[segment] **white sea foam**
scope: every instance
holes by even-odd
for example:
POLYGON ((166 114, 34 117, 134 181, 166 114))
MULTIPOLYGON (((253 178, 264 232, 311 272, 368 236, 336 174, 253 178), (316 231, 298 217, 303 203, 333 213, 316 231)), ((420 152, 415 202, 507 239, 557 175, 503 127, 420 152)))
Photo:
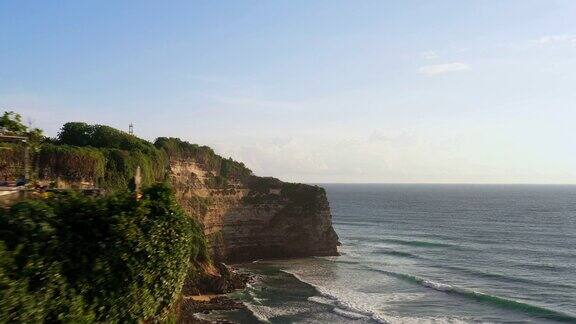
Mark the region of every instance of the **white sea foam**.
MULTIPOLYGON (((461 319, 442 317, 416 318, 406 317, 388 316, 385 318, 376 314, 366 314, 351 310, 345 307, 334 307, 334 313, 352 320, 370 319, 379 323, 402 324, 463 324, 468 322, 461 319)), ((282 315, 294 315, 298 313, 296 310, 292 311, 276 307, 272 307, 250 304, 252 303, 244 303, 250 312, 262 323, 270 323, 270 319, 282 315)), ((316 296, 308 298, 311 301, 319 302, 325 304, 332 305, 335 303, 327 298, 316 296)), ((208 315, 198 314, 198 318, 206 320, 211 320, 212 318, 208 315)))
POLYGON ((245 305, 252 314, 260 321, 265 323, 269 323, 269 318, 273 316, 273 315, 266 311, 267 309, 263 306, 259 306, 246 302, 244 302, 245 305))
MULTIPOLYGON (((304 279, 300 274, 295 271, 285 270, 281 270, 284 272, 290 274, 299 280, 316 288, 316 289, 322 297, 317 297, 313 300, 309 298, 309 300, 333 306, 335 305, 334 312, 342 316, 350 318, 353 316, 357 319, 364 318, 369 318, 380 323, 391 323, 391 321, 387 320, 384 314, 379 314, 375 309, 370 309, 361 303, 352 301, 359 299, 345 293, 347 292, 334 290, 322 285, 317 284, 309 280, 304 279)), ((369 298, 365 297, 361 298, 366 300, 369 298)))
POLYGON ((447 284, 438 283, 433 281, 427 280, 423 280, 422 283, 422 285, 440 291, 450 291, 456 289, 452 286, 447 284))
MULTIPOLYGON (((308 298, 309 301, 323 304, 333 306, 333 312, 344 317, 355 320, 369 319, 381 323, 464 323, 463 319, 446 317, 417 317, 401 316, 401 317, 383 313, 382 308, 386 303, 411 300, 418 300, 425 297, 425 293, 397 293, 383 296, 376 302, 373 301, 373 295, 351 290, 347 288, 342 289, 334 285, 331 280, 321 279, 321 270, 316 267, 310 268, 308 273, 306 268, 301 266, 297 269, 281 270, 284 272, 293 275, 295 278, 312 286, 317 290, 320 296, 312 296, 308 298)), ((430 281, 425 281, 423 284, 440 291, 451 290, 452 286, 430 281)))
POLYGON ((248 295, 249 294, 252 300, 258 304, 262 305, 261 304, 267 299, 262 298, 259 298, 252 287, 248 288, 247 286, 248 295))
POLYGON ((328 298, 321 296, 312 296, 307 298, 309 299, 307 300, 314 302, 327 305, 334 306, 335 306, 335 303, 333 299, 328 298))
POLYGON ((285 306, 286 307, 278 306, 272 307, 263 305, 259 305, 248 302, 243 302, 246 306, 260 321, 265 322, 270 322, 270 319, 279 316, 290 316, 298 314, 302 311, 301 308, 297 307, 285 306))
POLYGON ((342 316, 353 319, 362 319, 367 318, 367 316, 359 313, 353 312, 336 307, 332 310, 336 313, 342 316))
POLYGON ((244 300, 243 303, 248 309, 259 321, 267 323, 270 322, 270 319, 279 316, 288 316, 295 315, 301 312, 303 310, 296 305, 292 304, 287 304, 280 306, 275 306, 273 307, 265 305, 267 299, 258 296, 257 289, 250 285, 246 290, 249 296, 249 300, 244 300))

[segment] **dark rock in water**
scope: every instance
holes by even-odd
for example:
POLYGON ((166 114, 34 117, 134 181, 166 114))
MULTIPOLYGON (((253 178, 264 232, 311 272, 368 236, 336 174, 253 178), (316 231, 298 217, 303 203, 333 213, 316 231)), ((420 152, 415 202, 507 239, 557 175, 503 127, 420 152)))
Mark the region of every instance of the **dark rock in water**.
POLYGON ((238 289, 242 289, 246 287, 246 283, 250 280, 250 274, 242 273, 237 270, 222 263, 216 263, 213 265, 208 265, 192 270, 189 275, 184 284, 182 294, 186 296, 205 294, 223 294, 231 292, 238 289))
MULTIPOLYGON (((242 273, 237 270, 222 263, 215 263, 196 267, 196 270, 192 272, 186 280, 183 288, 178 323, 213 323, 205 320, 198 319, 194 314, 202 313, 207 314, 211 311, 216 310, 225 310, 244 309, 245 305, 226 296, 217 294, 224 294, 238 289, 242 289, 246 287, 246 283, 251 279, 249 274, 242 273), (207 300, 199 300, 201 296, 207 300)), ((216 323, 228 323, 225 321, 219 321, 216 323)))
POLYGON ((193 300, 191 296, 183 298, 180 311, 180 316, 177 323, 230 323, 227 321, 215 321, 217 322, 203 320, 193 315, 199 313, 208 314, 212 311, 217 310, 233 310, 246 308, 246 306, 240 302, 236 301, 225 296, 216 296, 207 301, 203 301, 193 300))

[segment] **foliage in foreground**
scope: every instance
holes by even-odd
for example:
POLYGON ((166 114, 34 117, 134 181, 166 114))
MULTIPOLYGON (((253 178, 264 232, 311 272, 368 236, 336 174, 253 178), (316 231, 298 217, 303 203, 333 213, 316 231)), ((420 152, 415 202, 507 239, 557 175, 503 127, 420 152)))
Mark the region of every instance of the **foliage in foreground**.
POLYGON ((162 317, 178 296, 189 265, 188 261, 201 262, 208 258, 205 243, 199 227, 179 209, 170 189, 164 185, 156 185, 144 191, 142 200, 136 201, 128 192, 102 198, 88 198, 72 193, 61 194, 45 200, 26 200, 0 212, 0 322, 135 322, 140 320, 162 317))

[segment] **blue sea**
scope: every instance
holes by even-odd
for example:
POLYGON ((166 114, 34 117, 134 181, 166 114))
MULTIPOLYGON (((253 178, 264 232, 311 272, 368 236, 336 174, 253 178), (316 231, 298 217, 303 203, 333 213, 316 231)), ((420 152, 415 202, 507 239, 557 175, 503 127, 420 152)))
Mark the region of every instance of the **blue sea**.
POLYGON ((576 323, 576 186, 514 185, 345 185, 325 184, 333 215, 333 222, 342 244, 339 257, 325 257, 246 264, 241 268, 255 274, 257 280, 245 290, 234 293, 248 306, 246 311, 213 313, 207 317, 246 323, 473 323, 576 323))

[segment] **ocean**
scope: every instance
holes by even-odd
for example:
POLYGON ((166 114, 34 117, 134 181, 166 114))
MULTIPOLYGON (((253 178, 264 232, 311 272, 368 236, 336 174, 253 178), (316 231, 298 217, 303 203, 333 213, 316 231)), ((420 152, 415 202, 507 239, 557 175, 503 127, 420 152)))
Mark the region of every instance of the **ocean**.
POLYGON ((269 322, 274 323, 555 323, 563 322, 576 323, 576 186, 515 185, 361 185, 327 184, 326 188, 333 215, 333 222, 342 244, 339 257, 326 257, 260 262, 242 265, 242 269, 254 273, 257 280, 245 290, 233 293, 247 305, 247 310, 216 313, 207 316, 245 323, 269 322))

